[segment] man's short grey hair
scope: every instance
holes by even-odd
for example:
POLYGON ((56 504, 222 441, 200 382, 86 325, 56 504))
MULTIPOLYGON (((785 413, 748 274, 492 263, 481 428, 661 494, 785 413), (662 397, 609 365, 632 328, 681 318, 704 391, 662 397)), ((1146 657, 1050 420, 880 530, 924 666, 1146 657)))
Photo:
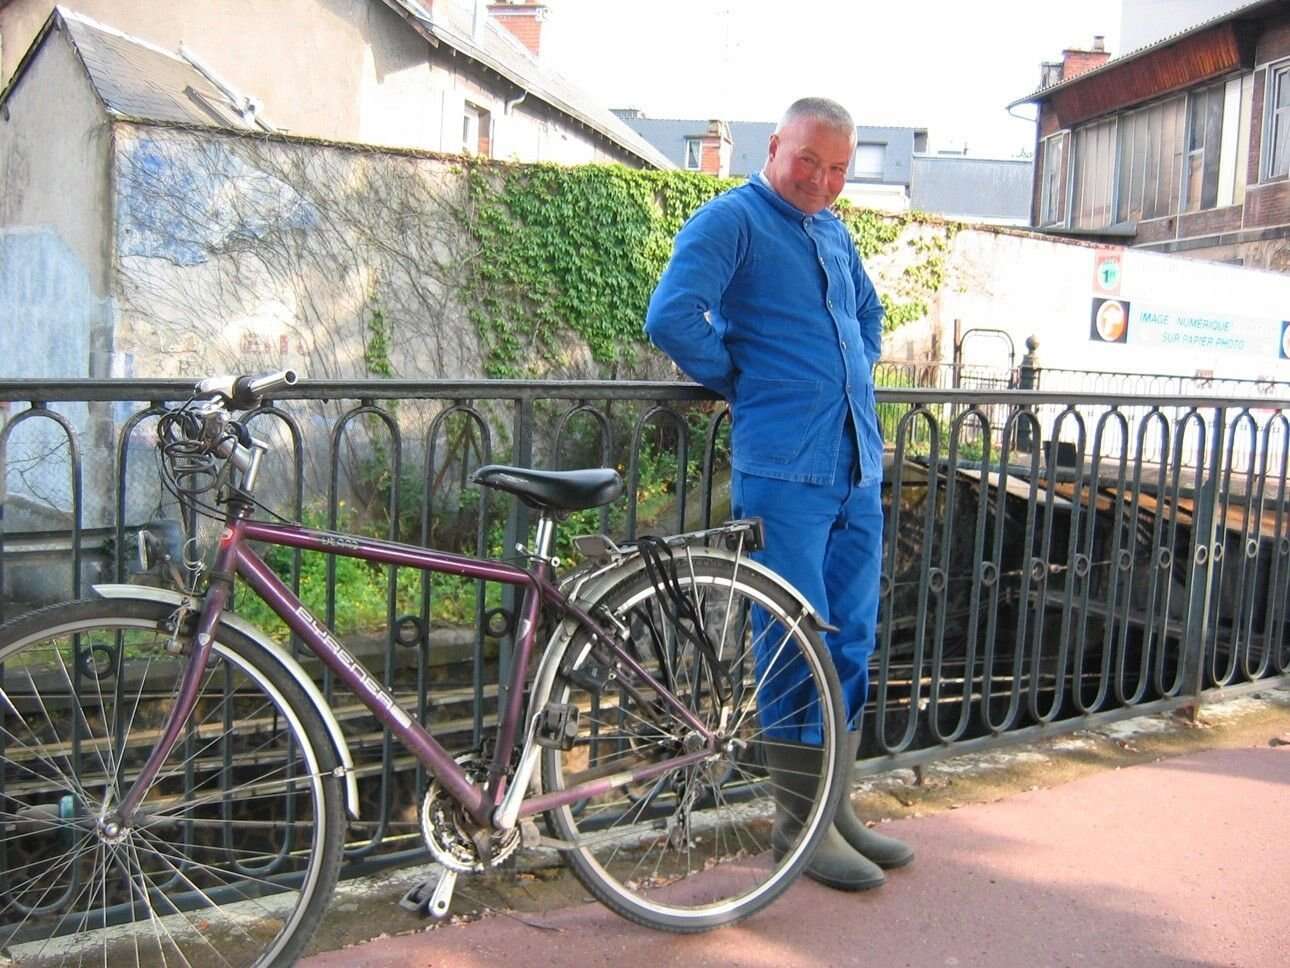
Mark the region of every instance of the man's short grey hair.
POLYGON ((856 127, 851 115, 841 104, 831 99, 819 97, 807 97, 795 101, 787 110, 781 119, 776 129, 776 134, 793 122, 805 119, 815 120, 835 128, 848 131, 853 137, 856 133, 856 127))

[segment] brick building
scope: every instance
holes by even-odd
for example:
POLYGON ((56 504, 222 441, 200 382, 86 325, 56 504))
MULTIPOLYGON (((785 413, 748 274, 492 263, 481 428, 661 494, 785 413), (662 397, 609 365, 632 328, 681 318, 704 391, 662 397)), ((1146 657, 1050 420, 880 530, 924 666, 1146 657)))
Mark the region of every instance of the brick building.
POLYGON ((1089 50, 1066 50, 1060 63, 1043 65, 1042 87, 1008 107, 1032 103, 1038 106, 1036 160, 1031 205, 1031 225, 1039 230, 1290 273, 1290 0, 1255 0, 1113 59, 1097 40, 1089 50))

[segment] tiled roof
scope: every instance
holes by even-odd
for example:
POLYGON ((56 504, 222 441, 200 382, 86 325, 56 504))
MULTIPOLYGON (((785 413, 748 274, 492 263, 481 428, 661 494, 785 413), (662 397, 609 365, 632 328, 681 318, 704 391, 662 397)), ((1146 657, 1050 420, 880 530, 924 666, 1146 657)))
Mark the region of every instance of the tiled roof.
POLYGON ((135 38, 62 7, 56 7, 4 92, 0 92, 2 102, 24 74, 24 65, 44 41, 49 31, 56 27, 65 33, 106 111, 115 116, 169 122, 215 126, 245 130, 258 128, 255 122, 242 117, 229 99, 186 59, 140 39, 135 38))
POLYGON ((443 43, 506 78, 527 93, 600 134, 652 166, 667 169, 676 167, 666 156, 619 119, 606 107, 596 104, 585 91, 537 60, 509 30, 490 17, 484 18, 477 36, 474 30, 474 15, 471 5, 452 0, 435 0, 429 9, 417 0, 382 0, 432 42, 443 43))

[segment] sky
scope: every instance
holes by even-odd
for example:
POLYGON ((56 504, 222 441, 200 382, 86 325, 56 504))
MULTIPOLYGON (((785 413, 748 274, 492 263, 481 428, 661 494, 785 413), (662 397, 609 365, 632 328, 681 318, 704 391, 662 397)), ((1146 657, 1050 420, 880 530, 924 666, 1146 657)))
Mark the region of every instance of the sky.
MULTIPOLYGON (((1013 157, 1034 147, 1034 124, 1008 115, 1006 104, 1038 88, 1041 62, 1060 60, 1063 47, 1090 47, 1095 33, 1105 35, 1107 48, 1117 54, 1121 0, 884 0, 544 0, 549 10, 542 34, 542 59, 608 108, 637 107, 653 118, 719 118, 743 121, 775 121, 792 100, 807 95, 831 96, 848 107, 858 124, 926 127, 931 149, 966 146, 977 157, 1013 157)), ((1026 118, 1034 118, 1033 106, 1015 109, 1026 118)))

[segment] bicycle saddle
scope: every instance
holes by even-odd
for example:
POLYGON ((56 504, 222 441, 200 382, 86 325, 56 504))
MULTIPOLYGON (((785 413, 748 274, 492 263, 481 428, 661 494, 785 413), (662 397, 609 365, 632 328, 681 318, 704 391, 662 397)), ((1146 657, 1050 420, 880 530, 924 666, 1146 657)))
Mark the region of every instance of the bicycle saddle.
POLYGON ((471 474, 471 481, 482 486, 498 489, 514 494, 527 505, 541 510, 572 511, 601 506, 610 503, 623 493, 624 485, 620 475, 613 468, 599 468, 568 471, 542 471, 508 465, 484 465, 471 474))

